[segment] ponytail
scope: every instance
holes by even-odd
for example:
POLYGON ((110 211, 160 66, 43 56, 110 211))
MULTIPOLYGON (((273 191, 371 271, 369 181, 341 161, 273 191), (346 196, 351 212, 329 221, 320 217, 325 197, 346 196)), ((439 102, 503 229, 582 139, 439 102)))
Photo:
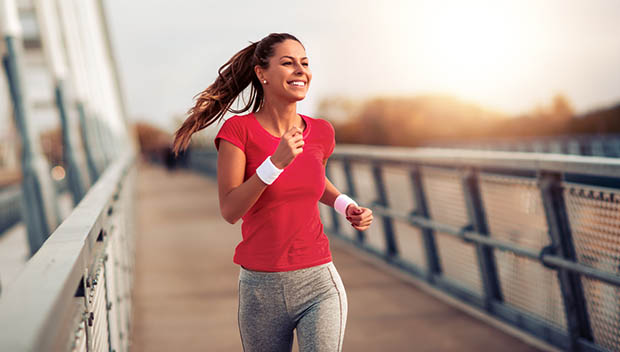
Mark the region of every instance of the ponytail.
POLYGON ((228 111, 239 113, 249 110, 253 102, 254 104, 253 112, 257 111, 263 95, 262 88, 253 70, 253 58, 257 43, 253 43, 237 53, 218 70, 218 76, 215 81, 203 91, 195 96, 196 102, 194 106, 187 111, 188 117, 176 132, 173 147, 175 155, 188 147, 192 135, 210 125, 220 118, 228 111), (242 109, 236 110, 230 108, 236 98, 251 82, 250 100, 242 109), (259 99, 254 98, 259 94, 259 99))
POLYGON ((254 71, 255 64, 265 68, 268 68, 268 60, 273 54, 275 44, 287 39, 291 39, 301 43, 298 39, 287 33, 273 33, 259 41, 251 44, 237 53, 218 70, 218 76, 214 82, 203 91, 197 94, 194 98, 198 97, 194 106, 187 111, 188 116, 181 126, 175 133, 172 149, 176 155, 188 147, 193 134, 207 127, 222 117, 228 111, 238 114, 252 109, 256 113, 263 103, 264 91, 254 71), (240 109, 231 108, 234 101, 250 84, 250 100, 240 109))

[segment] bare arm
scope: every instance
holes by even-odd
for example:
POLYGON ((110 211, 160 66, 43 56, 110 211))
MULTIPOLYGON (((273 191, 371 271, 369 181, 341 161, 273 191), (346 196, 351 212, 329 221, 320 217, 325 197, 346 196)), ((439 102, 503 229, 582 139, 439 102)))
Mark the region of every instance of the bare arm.
MULTIPOLYGON (((341 193, 331 182, 326 176, 325 178, 326 184, 324 192, 321 198, 320 197, 320 202, 327 205, 331 207, 333 207, 336 199, 341 193)), ((324 167, 326 166, 327 160, 326 158, 323 162, 324 167)))
POLYGON ((220 142, 217 164, 217 174, 220 211, 225 220, 232 224, 236 223, 256 202, 267 186, 256 174, 252 175, 247 181, 243 181, 245 171, 246 159, 244 152, 236 146, 223 138, 220 142))

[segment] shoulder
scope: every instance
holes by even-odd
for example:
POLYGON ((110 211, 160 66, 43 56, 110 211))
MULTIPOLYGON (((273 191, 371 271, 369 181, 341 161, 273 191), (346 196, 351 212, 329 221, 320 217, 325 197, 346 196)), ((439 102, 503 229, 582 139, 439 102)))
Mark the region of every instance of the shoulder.
POLYGON ((245 114, 247 115, 234 115, 226 119, 224 119, 224 124, 241 125, 246 124, 249 120, 250 114, 245 114))
POLYGON ((248 135, 247 128, 247 115, 236 115, 222 120, 224 121, 221 125, 214 140, 215 146, 219 151, 219 140, 224 139, 232 143, 238 147, 243 151, 245 151, 245 145, 247 142, 248 135))
POLYGON ((312 124, 322 130, 333 134, 334 132, 334 128, 332 124, 328 120, 321 118, 316 118, 305 115, 304 116, 308 118, 309 118, 312 124))
POLYGON ((234 131, 237 133, 243 133, 251 126, 249 118, 249 115, 234 115, 225 119, 223 117, 218 124, 220 125, 219 131, 222 132, 234 131))

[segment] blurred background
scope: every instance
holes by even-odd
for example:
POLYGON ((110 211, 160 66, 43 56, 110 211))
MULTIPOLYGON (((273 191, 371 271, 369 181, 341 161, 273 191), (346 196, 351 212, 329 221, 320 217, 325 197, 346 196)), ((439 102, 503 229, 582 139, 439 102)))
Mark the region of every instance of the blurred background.
MULTIPOLYGON (((246 3, 199 1, 130 1, 111 0, 106 2, 110 20, 110 29, 128 102, 128 110, 132 120, 151 124, 169 133, 175 130, 192 104, 192 98, 214 80, 218 68, 240 49, 272 32, 289 32, 300 38, 307 50, 313 75, 309 93, 297 110, 309 115, 328 119, 337 126, 337 142, 417 146, 431 143, 477 139, 615 133, 619 133, 620 71, 615 68, 620 60, 620 25, 617 20, 620 13, 620 3, 614 0, 572 1, 377 1, 250 2, 246 3)), ((214 137, 218 127, 213 125, 204 132, 205 138, 214 137)))
MULTIPOLYGON (((298 112, 330 120, 336 128, 337 143, 414 146, 463 144, 472 141, 509 141, 515 138, 612 134, 620 132, 620 71, 615 68, 620 60, 619 2, 613 0, 581 1, 395 1, 375 2, 343 1, 321 1, 294 3, 276 1, 239 3, 186 0, 178 2, 137 0, 133 1, 109 0, 102 2, 108 16, 110 41, 117 61, 121 89, 125 95, 128 119, 138 127, 142 144, 149 150, 165 147, 193 104, 193 97, 213 82, 218 68, 240 49, 272 32, 289 32, 300 38, 307 50, 314 77, 307 98, 299 104, 298 112)), ((37 114, 36 129, 48 156, 57 162, 62 158, 56 145, 60 135, 59 121, 52 112, 37 114)), ((0 125, 3 166, 16 163, 16 140, 8 104, 3 104, 5 122, 0 125)), ((37 19, 32 14, 23 16, 27 44, 36 46, 37 19)), ((209 144, 221 124, 216 124, 197 134, 193 143, 209 144)), ((47 84, 43 73, 30 69, 26 78, 35 86, 43 87, 47 84)))

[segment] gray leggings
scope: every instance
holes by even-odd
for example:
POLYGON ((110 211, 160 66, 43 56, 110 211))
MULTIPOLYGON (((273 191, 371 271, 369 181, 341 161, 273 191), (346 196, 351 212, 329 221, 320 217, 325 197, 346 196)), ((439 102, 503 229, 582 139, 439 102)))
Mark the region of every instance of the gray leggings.
POLYGON ((347 298, 341 279, 333 263, 330 262, 313 267, 283 272, 260 272, 248 270, 241 266, 239 280, 239 299, 238 316, 239 328, 244 351, 248 352, 259 351, 263 352, 292 351, 293 330, 296 329, 300 352, 319 351, 331 352, 341 351, 347 315, 347 298))

